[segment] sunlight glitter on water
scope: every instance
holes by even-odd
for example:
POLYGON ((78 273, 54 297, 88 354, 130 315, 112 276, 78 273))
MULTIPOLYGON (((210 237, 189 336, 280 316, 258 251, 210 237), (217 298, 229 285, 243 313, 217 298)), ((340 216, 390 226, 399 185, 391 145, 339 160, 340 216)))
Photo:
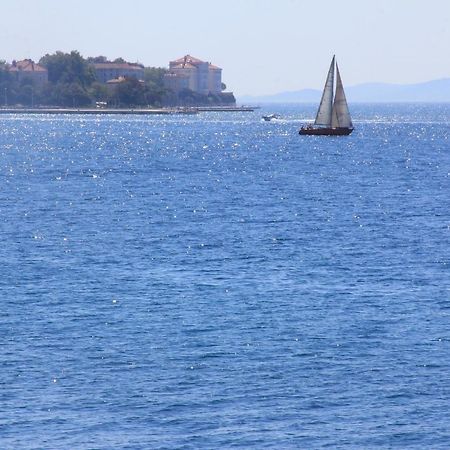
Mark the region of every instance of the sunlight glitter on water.
POLYGON ((438 448, 448 426, 449 296, 449 175, 448 128, 449 105, 350 105, 357 126, 351 136, 340 139, 301 138, 297 133, 300 122, 314 117, 313 105, 269 106, 251 113, 212 113, 183 116, 0 116, 0 175, 4 180, 0 194, 2 324, 0 329, 3 345, 0 378, 3 409, 2 445, 6 448, 92 448, 96 446, 150 448, 166 447, 321 448, 409 447, 402 423, 408 423, 418 448, 438 448), (260 121, 264 112, 279 112, 283 119, 275 123, 260 121))

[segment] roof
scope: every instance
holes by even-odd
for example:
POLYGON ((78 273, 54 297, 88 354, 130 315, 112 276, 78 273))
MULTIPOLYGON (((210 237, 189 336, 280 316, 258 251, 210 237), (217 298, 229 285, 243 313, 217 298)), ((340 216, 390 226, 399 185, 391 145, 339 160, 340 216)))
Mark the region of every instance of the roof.
POLYGON ((43 67, 38 64, 34 63, 34 61, 30 59, 24 59, 26 60, 18 61, 13 61, 10 67, 9 66, 9 71, 13 71, 38 72, 47 72, 47 69, 43 67))
POLYGON ((93 65, 96 70, 109 69, 116 69, 135 70, 141 70, 144 68, 142 65, 135 63, 94 63, 93 65))
POLYGON ((201 60, 190 55, 185 55, 185 56, 176 60, 172 61, 172 64, 176 63, 180 64, 184 64, 189 63, 195 65, 200 63, 204 63, 205 62, 201 60))
POLYGON ((192 68, 196 68, 196 66, 192 64, 188 63, 184 63, 186 64, 182 64, 172 65, 171 68, 174 69, 179 69, 192 68))
POLYGON ((211 64, 194 57, 188 54, 183 57, 170 62, 170 67, 179 69, 180 68, 196 68, 198 65, 203 64, 208 64, 209 69, 217 70, 221 70, 220 68, 211 64))

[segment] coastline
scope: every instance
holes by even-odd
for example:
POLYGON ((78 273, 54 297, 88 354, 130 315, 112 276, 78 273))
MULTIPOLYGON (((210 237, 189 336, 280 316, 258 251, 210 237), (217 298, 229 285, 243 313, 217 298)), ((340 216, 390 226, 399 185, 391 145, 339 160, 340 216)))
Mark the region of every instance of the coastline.
POLYGON ((126 108, 0 108, 0 114, 80 114, 103 115, 113 114, 132 115, 160 115, 183 114, 197 114, 200 112, 251 112, 258 108, 252 106, 212 107, 190 107, 168 108, 140 108, 136 109, 126 108))

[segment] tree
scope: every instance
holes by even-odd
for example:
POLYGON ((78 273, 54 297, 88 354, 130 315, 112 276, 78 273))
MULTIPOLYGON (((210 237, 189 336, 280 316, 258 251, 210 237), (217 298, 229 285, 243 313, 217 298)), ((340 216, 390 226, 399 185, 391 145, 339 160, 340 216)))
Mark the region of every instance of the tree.
POLYGON ((47 68, 50 87, 43 91, 47 95, 43 103, 72 107, 86 106, 92 103, 91 98, 88 93, 87 90, 95 80, 95 73, 91 65, 82 57, 78 51, 72 51, 69 53, 58 51, 56 53, 46 55, 40 59, 39 64, 47 68))
POLYGON ((168 70, 164 68, 154 67, 145 67, 144 70, 144 81, 147 83, 151 83, 155 86, 164 87, 164 83, 163 82, 164 76, 168 71, 168 70))
POLYGON ((107 57, 105 56, 98 56, 94 57, 88 57, 86 60, 87 62, 91 64, 96 63, 108 63, 109 61, 107 57))
POLYGON ((178 97, 180 101, 183 106, 196 106, 205 104, 205 96, 189 89, 183 89, 179 92, 178 97))
POLYGON ((95 101, 107 101, 108 97, 108 91, 107 87, 103 84, 98 82, 94 82, 90 87, 88 91, 89 96, 95 101))
POLYGON ((0 60, 0 82, 6 82, 10 81, 10 74, 8 70, 8 66, 4 60, 0 60))
POLYGON ((85 89, 83 89, 81 85, 77 83, 57 83, 53 88, 51 92, 52 98, 52 103, 60 106, 73 107, 88 106, 93 102, 85 89))
POLYGON ((112 95, 112 99, 114 103, 118 104, 118 106, 136 106, 143 105, 147 104, 145 96, 145 88, 143 84, 135 78, 131 77, 129 78, 125 78, 124 80, 117 84, 114 94, 112 95))
POLYGON ((53 83, 79 83, 83 88, 90 86, 95 80, 95 73, 93 69, 77 50, 69 53, 65 53, 58 51, 54 54, 50 55, 48 54, 41 58, 39 62, 42 65, 47 68, 49 81, 53 83))

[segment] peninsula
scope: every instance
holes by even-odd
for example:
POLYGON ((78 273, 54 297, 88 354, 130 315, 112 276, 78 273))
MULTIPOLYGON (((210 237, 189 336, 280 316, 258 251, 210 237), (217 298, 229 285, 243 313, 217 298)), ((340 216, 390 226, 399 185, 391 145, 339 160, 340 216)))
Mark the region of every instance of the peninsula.
POLYGON ((226 92, 226 86, 222 81, 222 69, 210 63, 188 55, 170 62, 169 68, 153 67, 146 67, 137 62, 127 62, 122 57, 112 61, 103 56, 85 58, 77 51, 66 53, 58 51, 53 54, 45 54, 37 63, 30 59, 8 62, 0 60, 0 108, 5 109, 12 108, 34 109, 38 107, 50 109, 68 108, 77 110, 90 108, 114 110, 126 109, 130 110, 139 109, 162 111, 162 108, 210 107, 236 108, 235 98, 232 92, 226 92))

